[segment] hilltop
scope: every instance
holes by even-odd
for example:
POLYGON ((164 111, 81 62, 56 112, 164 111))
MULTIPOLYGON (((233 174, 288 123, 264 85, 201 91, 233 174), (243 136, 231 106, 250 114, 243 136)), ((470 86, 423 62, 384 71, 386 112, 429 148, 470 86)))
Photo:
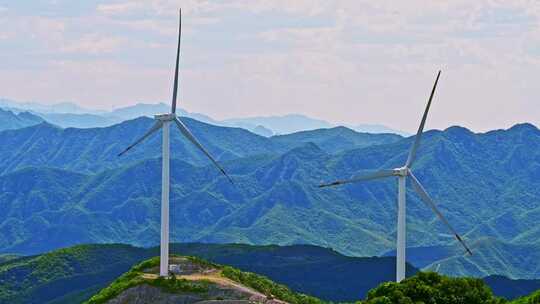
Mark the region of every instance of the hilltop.
MULTIPOLYGON (((117 123, 143 116, 151 117, 158 113, 165 113, 170 110, 170 105, 165 103, 150 104, 146 103, 139 103, 129 106, 117 108, 111 111, 92 110, 67 102, 48 105, 32 102, 20 102, 0 97, 0 107, 10 110, 15 110, 20 112, 29 111, 51 123, 63 127, 89 128, 110 126, 117 123)), ((335 125, 326 121, 299 114, 291 114, 279 116, 253 117, 232 118, 220 121, 200 113, 189 112, 183 109, 177 109, 180 115, 215 125, 243 128, 253 133, 265 136, 289 134, 295 132, 325 128, 331 128, 335 125)), ((382 125, 360 124, 347 126, 359 132, 380 133, 393 133, 403 135, 407 133, 392 129, 382 125)))
POLYGON ((86 304, 117 303, 182 303, 186 304, 211 302, 212 303, 271 303, 275 304, 290 303, 299 304, 310 303, 314 304, 323 302, 316 298, 296 293, 283 285, 277 284, 262 276, 252 273, 247 273, 231 267, 214 264, 197 258, 176 256, 171 259, 171 264, 178 268, 172 273, 170 278, 162 278, 158 277, 159 269, 159 258, 153 258, 143 262, 133 268, 88 300, 86 304))

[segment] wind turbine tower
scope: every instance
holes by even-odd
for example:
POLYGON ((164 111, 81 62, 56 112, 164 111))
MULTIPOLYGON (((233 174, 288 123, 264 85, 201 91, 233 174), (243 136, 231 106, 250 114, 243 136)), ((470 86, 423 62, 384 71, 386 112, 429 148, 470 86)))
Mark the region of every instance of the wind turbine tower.
POLYGON ((177 49, 172 101, 170 113, 154 115, 156 122, 145 134, 121 152, 118 156, 122 156, 131 149, 145 140, 162 128, 162 180, 161 213, 160 255, 160 276, 168 276, 169 270, 169 219, 170 169, 170 124, 174 123, 183 135, 198 148, 201 152, 205 154, 220 171, 232 184, 232 179, 195 137, 176 114, 178 83, 181 34, 181 9, 179 15, 178 45, 177 49))
POLYGON ((441 71, 438 73, 414 141, 405 164, 400 168, 380 170, 364 174, 345 180, 340 180, 330 183, 318 185, 321 187, 328 187, 377 179, 395 176, 398 178, 398 209, 397 232, 396 269, 396 281, 399 282, 405 278, 406 266, 406 180, 409 176, 413 187, 423 201, 436 215, 452 233, 465 249, 468 254, 472 255, 471 251, 461 237, 437 208, 435 203, 428 194, 422 185, 412 172, 411 168, 416 158, 417 150, 420 144, 422 134, 434 94, 437 86, 441 71))

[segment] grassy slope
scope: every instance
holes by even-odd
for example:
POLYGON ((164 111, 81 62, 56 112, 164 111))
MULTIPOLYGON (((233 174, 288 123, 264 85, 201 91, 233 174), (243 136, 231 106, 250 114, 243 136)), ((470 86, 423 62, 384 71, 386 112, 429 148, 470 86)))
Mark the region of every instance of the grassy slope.
POLYGON ((512 304, 539 304, 540 302, 540 290, 539 290, 526 297, 523 297, 512 302, 512 304))

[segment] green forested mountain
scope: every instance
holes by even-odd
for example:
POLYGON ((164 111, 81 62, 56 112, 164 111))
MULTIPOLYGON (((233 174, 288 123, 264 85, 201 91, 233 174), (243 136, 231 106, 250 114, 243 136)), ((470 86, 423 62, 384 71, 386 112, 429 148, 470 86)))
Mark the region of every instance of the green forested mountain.
MULTIPOLYGON (((52 167, 84 173, 96 173, 107 169, 130 165, 149 158, 161 157, 161 138, 160 132, 120 159, 117 154, 147 131, 153 123, 153 119, 142 117, 137 119, 124 122, 110 127, 83 129, 70 128, 64 129, 45 123, 24 129, 0 132, 0 175, 30 166, 39 167, 52 167)), ((229 160, 258 155, 278 155, 307 142, 314 141, 328 147, 332 151, 361 147, 377 144, 394 142, 402 138, 398 135, 388 134, 375 135, 356 132, 342 127, 269 138, 257 135, 243 129, 216 126, 207 124, 188 118, 183 118, 194 134, 218 160, 229 160), (338 147, 331 147, 333 142, 340 142, 338 147)), ((195 165, 204 165, 208 163, 206 158, 177 132, 171 132, 172 156, 195 165)))
POLYGON ((148 250, 124 245, 87 245, 63 249, 37 256, 25 257, 8 261, 0 264, 0 303, 48 303, 63 297, 68 297, 73 300, 64 303, 80 303, 135 264, 149 256, 148 250))
POLYGON ((488 274, 499 274, 504 273, 509 274, 512 278, 531 279, 540 278, 540 252, 537 244, 506 243, 491 238, 489 239, 481 239, 473 243, 475 254, 475 259, 466 258, 460 252, 454 255, 435 262, 425 267, 425 269, 434 270, 453 275, 454 276, 462 276, 466 275, 473 276, 485 276, 488 274))
POLYGON ((385 144, 395 142, 403 138, 401 136, 394 134, 381 134, 359 133, 345 127, 335 127, 335 128, 306 131, 272 137, 272 141, 292 147, 299 146, 309 143, 314 143, 320 148, 330 153, 334 153, 355 148, 360 148, 375 145, 385 144))
MULTIPOLYGON (((152 119, 144 117, 105 128, 78 129, 72 128, 64 129, 45 123, 32 127, 16 130, 5 131, 0 133, 0 153, 2 157, 0 161, 0 173, 6 173, 30 166, 39 167, 51 167, 86 173, 95 173, 108 169, 133 164, 144 159, 158 157, 161 151, 160 134, 156 134, 145 143, 122 158, 118 158, 117 154, 147 131, 153 123, 152 119)), ((258 136, 242 129, 218 127, 198 122, 194 120, 185 119, 195 134, 208 149, 219 159, 224 160, 276 151, 274 145, 264 137, 258 136)), ((172 132, 171 142, 174 149, 173 155, 180 157, 185 161, 196 164, 206 164, 206 159, 190 143, 183 140, 178 132, 172 132)))
MULTIPOLYGON (((382 254, 394 248, 396 183, 392 179, 323 190, 316 187, 319 182, 350 176, 367 169, 395 167, 403 164, 412 139, 345 132, 340 128, 269 138, 261 137, 240 129, 216 127, 187 119, 194 132, 223 163, 235 180, 237 187, 230 186, 191 146, 176 135, 173 139, 172 184, 171 202, 172 236, 174 241, 237 242, 259 244, 290 244, 305 243, 331 247, 343 253, 362 256, 382 254)), ((115 155, 151 124, 151 119, 141 118, 108 128, 88 129, 59 129, 46 124, 13 131, 0 132, 0 203, 4 212, 0 214, 0 253, 36 253, 82 242, 126 242, 137 245, 158 244, 160 163, 158 135, 123 159, 115 155)), ((461 252, 437 251, 438 255, 425 257, 423 266, 436 267, 445 273, 482 275, 499 274, 521 279, 526 271, 523 260, 533 250, 540 251, 538 220, 540 216, 540 131, 532 125, 522 124, 509 129, 476 134, 459 127, 426 132, 414 170, 452 223, 473 244, 487 237, 497 240, 492 245, 479 247, 479 253, 471 257, 461 257, 461 252)), ((411 191, 408 195, 408 244, 412 247, 455 245, 445 229, 411 191)), ((538 277, 539 261, 531 258, 529 278, 538 277)))
POLYGON ((540 303, 540 280, 528 280, 518 279, 514 280, 501 276, 491 276, 483 278, 483 281, 493 290, 495 294, 501 297, 508 299, 516 299, 522 297, 530 299, 530 302, 527 302, 523 299, 516 301, 519 303, 540 303), (532 299, 536 296, 536 300, 532 299))
MULTIPOLYGON (((488 238, 480 238, 471 242, 470 246, 474 253, 474 258, 467 257, 459 246, 445 245, 409 248, 407 252, 407 260, 414 265, 425 270, 442 272, 454 276, 470 276, 483 277, 491 274, 504 273, 513 278, 534 279, 540 277, 540 254, 537 244, 517 243, 504 242, 492 237, 488 238)), ((395 256, 395 250, 385 254, 385 256, 395 256)))

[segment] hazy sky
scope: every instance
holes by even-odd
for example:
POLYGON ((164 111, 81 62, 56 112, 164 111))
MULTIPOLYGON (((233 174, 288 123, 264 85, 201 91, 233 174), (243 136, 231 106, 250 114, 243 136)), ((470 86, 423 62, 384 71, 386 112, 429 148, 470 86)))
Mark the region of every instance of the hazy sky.
POLYGON ((239 116, 301 113, 335 122, 350 123, 378 123, 412 132, 416 127, 438 69, 443 71, 428 128, 444 128, 451 125, 463 125, 480 131, 507 127, 517 122, 529 121, 540 126, 540 1, 418 1, 241 0, 221 1, 69 1, 65 0, 21 1, 0 1, 0 96, 18 100, 48 103, 71 101, 87 107, 109 109, 138 102, 170 101, 177 30, 177 9, 183 8, 180 106, 190 111, 205 113, 218 119, 239 116))

